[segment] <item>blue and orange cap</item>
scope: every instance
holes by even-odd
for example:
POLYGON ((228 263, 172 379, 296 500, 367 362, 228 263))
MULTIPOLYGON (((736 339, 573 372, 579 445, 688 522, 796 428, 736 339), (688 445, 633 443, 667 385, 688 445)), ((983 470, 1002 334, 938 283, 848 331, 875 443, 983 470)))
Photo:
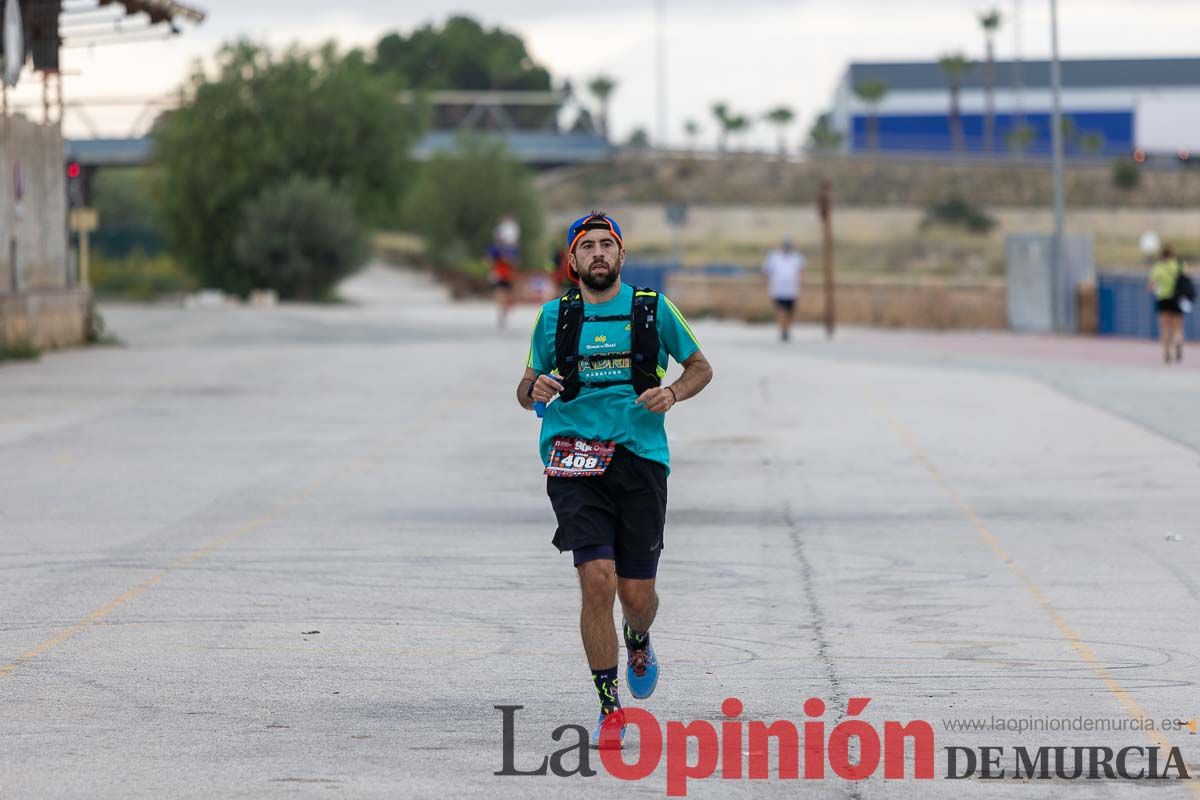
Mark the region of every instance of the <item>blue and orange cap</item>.
POLYGON ((594 212, 582 217, 572 222, 568 229, 567 238, 567 252, 572 253, 579 239, 589 230, 605 230, 611 233, 616 239, 619 246, 623 247, 623 239, 620 226, 610 217, 602 212, 594 212))

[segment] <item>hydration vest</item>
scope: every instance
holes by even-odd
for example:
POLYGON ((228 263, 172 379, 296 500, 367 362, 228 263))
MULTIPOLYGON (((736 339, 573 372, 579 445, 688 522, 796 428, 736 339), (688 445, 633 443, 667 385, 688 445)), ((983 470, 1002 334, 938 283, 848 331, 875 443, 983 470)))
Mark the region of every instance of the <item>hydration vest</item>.
POLYGON ((567 403, 576 397, 583 386, 595 388, 631 384, 639 396, 648 389, 660 386, 662 381, 658 371, 659 337, 656 322, 658 293, 652 290, 635 287, 630 315, 585 315, 581 289, 574 287, 560 298, 557 328, 555 332, 556 365, 563 387, 558 399, 567 403), (631 336, 630 353, 610 353, 594 356, 598 360, 629 357, 631 380, 582 381, 579 374, 579 365, 590 361, 593 357, 580 354, 579 349, 583 322, 629 321, 631 336))

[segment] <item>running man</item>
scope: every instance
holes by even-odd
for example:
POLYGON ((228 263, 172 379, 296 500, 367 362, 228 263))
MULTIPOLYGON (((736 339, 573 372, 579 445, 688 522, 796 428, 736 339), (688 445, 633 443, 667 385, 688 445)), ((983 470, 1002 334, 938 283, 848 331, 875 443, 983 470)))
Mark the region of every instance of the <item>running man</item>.
POLYGON ((503 330, 506 326, 508 315, 514 303, 513 293, 515 278, 515 269, 520 259, 520 226, 514 213, 510 211, 503 214, 493 233, 493 243, 488 249, 488 257, 492 264, 489 277, 498 313, 498 327, 503 330))
POLYGON ((496 242, 488 248, 488 258, 492 264, 489 273, 489 282, 493 291, 493 297, 497 307, 497 327, 503 330, 506 326, 508 314, 513 304, 513 287, 515 276, 513 265, 516 260, 516 251, 500 243, 498 238, 496 242))
POLYGON ((567 264, 581 285, 543 306, 534 325, 529 357, 516 399, 525 410, 546 402, 539 449, 546 468, 547 491, 558 522, 553 542, 560 552, 572 551, 582 593, 580 625, 584 649, 600 704, 600 714, 591 743, 617 748, 625 734, 618 689, 618 640, 613 616, 614 600, 619 597, 624 616, 622 630, 627 652, 626 676, 632 696, 641 700, 654 693, 660 670, 649 634, 659 603, 654 584, 663 543, 669 459, 663 416, 678 403, 695 396, 711 381, 712 370, 682 314, 663 294, 622 284, 619 276, 626 256, 619 224, 600 211, 573 221, 567 233, 567 264), (683 375, 669 387, 660 385, 670 356, 683 365, 683 375))
POLYGON ((768 278, 768 291, 773 302, 776 307, 781 341, 785 342, 789 340, 796 300, 799 293, 802 273, 806 265, 806 258, 796 250, 791 238, 785 238, 779 247, 768 254, 762 267, 768 278))

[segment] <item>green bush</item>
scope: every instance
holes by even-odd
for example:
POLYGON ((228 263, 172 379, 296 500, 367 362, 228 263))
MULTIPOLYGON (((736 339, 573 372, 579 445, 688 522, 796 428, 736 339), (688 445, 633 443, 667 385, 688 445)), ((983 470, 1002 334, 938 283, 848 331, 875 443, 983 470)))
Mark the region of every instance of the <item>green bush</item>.
POLYGON ((370 252, 369 239, 356 219, 352 201, 346 194, 336 191, 328 181, 297 176, 265 191, 245 208, 243 222, 234 244, 237 261, 250 287, 275 289, 281 298, 313 301, 329 299, 336 284, 366 262, 370 252))
POLYGON ((0 339, 0 362, 12 360, 37 360, 42 352, 30 341, 26 339, 17 339, 6 342, 0 339))
POLYGON ((469 259, 478 259, 492 242, 495 227, 504 213, 513 212, 521 228, 521 253, 524 264, 540 265, 547 259, 541 244, 543 215, 529 169, 514 159, 502 143, 473 136, 460 137, 454 151, 436 155, 422 168, 409 201, 406 217, 413 231, 425 239, 428 256, 438 265, 455 265, 469 259))
POLYGON ((88 300, 87 314, 85 320, 85 343, 90 345, 111 346, 122 346, 122 342, 114 335, 107 332, 106 322, 97 307, 94 297, 88 300))
POLYGON ((1006 135, 1005 139, 1007 146, 1010 151, 1019 155, 1026 153, 1030 148, 1036 139, 1036 130, 1031 126, 1027 124, 1020 124, 1011 129, 1006 135))
POLYGON ((216 75, 195 74, 186 90, 189 103, 160 117, 154 130, 155 155, 161 177, 160 195, 170 248, 203 285, 245 296, 255 283, 239 266, 233 242, 244 221, 247 203, 296 174, 325 179, 352 198, 354 208, 364 223, 382 227, 395 221, 410 182, 409 150, 419 135, 423 112, 419 106, 398 104, 392 80, 375 74, 364 52, 356 50, 342 55, 332 44, 316 49, 291 48, 281 54, 244 41, 221 48, 216 75))
POLYGON ((149 256, 136 248, 129 256, 117 259, 99 255, 91 260, 89 271, 90 282, 96 294, 104 297, 143 301, 190 292, 195 288, 195 281, 173 258, 163 254, 149 256))
POLYGON ((1113 183, 1116 187, 1126 191, 1130 191, 1137 188, 1140 182, 1140 171, 1136 162, 1130 159, 1119 159, 1113 163, 1111 176, 1113 183))
POLYGON ((997 223, 994 219, 962 197, 955 196, 931 204, 926 208, 926 212, 921 224, 922 230, 934 225, 961 228, 973 233, 985 234, 991 231, 997 223))
POLYGON ((121 258, 132 255, 137 248, 150 255, 155 255, 163 250, 165 238, 159 210, 160 206, 154 192, 157 180, 155 167, 129 167, 118 169, 102 169, 95 174, 93 184, 93 204, 99 214, 100 228, 91 234, 91 244, 93 252, 109 258, 121 258))
POLYGON ((1091 131, 1080 134, 1077 140, 1077 145, 1082 153, 1092 155, 1099 155, 1103 150, 1106 143, 1106 137, 1102 132, 1094 131, 1091 131))

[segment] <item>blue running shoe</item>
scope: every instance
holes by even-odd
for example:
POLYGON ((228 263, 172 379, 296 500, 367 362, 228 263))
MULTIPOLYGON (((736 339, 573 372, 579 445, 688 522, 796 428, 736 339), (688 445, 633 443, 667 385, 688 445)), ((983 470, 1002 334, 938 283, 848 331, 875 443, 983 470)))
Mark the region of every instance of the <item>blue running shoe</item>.
POLYGON ((659 669, 652 643, 648 641, 643 649, 627 649, 627 668, 626 672, 628 688, 635 699, 646 699, 654 693, 659 677, 659 669))
POLYGON ((622 709, 618 707, 607 714, 601 713, 591 736, 591 747, 597 749, 621 749, 626 733, 626 726, 622 709), (617 732, 619 724, 619 735, 617 732))

